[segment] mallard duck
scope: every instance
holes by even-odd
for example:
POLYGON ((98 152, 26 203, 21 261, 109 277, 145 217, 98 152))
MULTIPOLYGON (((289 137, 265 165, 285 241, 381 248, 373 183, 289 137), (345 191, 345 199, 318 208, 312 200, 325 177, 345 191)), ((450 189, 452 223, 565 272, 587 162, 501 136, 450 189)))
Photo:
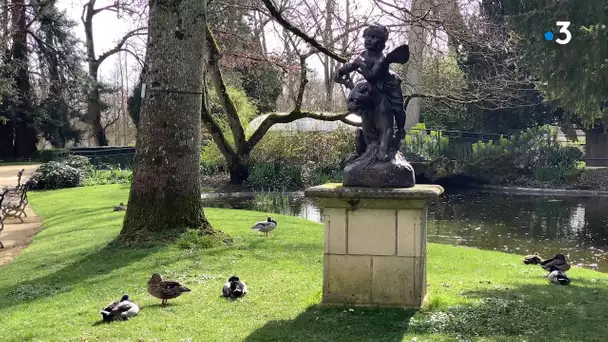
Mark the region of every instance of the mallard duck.
POLYGON ((185 286, 182 285, 178 282, 170 280, 164 280, 160 274, 153 274, 147 284, 147 289, 149 294, 157 298, 162 299, 162 305, 165 305, 168 299, 172 299, 178 297, 183 293, 192 291, 185 286))
POLYGON ((222 292, 224 297, 228 297, 235 298, 242 297, 246 295, 248 291, 246 284, 244 282, 240 281, 239 277, 235 275, 235 276, 230 277, 223 287, 222 292))
POLYGON ((100 312, 104 321, 123 320, 127 320, 132 317, 136 316, 140 310, 138 305, 130 300, 129 295, 123 295, 119 301, 115 301, 111 303, 104 308, 100 312))
POLYGON ((548 274, 548 278, 550 282, 555 284, 562 285, 568 285, 571 281, 565 273, 563 272, 556 266, 551 265, 549 268, 550 273, 548 274))
POLYGON ((114 207, 114 211, 122 211, 126 210, 126 205, 125 207, 124 203, 120 203, 119 205, 114 207))
POLYGON ((538 264, 542 263, 542 260, 537 252, 533 253, 535 254, 525 256, 524 260, 523 258, 523 263, 526 264, 538 264))
POLYGON ((274 230, 277 226, 277 222, 269 217, 268 216, 267 221, 265 221, 257 222, 252 228, 253 230, 263 232, 265 236, 268 236, 270 232, 274 230))
POLYGON ((546 260, 541 263, 541 267, 546 270, 550 272, 550 266, 556 266, 560 271, 564 272, 569 270, 570 269, 570 265, 564 255, 560 253, 556 254, 555 254, 553 258, 549 259, 546 260))

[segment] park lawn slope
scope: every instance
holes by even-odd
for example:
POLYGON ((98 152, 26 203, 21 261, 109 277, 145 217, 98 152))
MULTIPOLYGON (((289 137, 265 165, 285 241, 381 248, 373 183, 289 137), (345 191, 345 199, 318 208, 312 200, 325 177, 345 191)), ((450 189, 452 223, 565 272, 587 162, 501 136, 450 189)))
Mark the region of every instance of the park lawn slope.
POLYGON ((10 264, 0 269, 0 335, 4 341, 184 341, 189 338, 193 341, 396 341, 461 339, 491 341, 552 340, 601 341, 608 334, 606 303, 608 299, 608 275, 576 267, 568 272, 573 282, 571 286, 548 285, 541 267, 523 265, 519 255, 429 243, 428 264, 429 301, 423 311, 417 313, 396 309, 318 308, 322 290, 322 225, 293 217, 273 215, 280 224, 270 237, 262 237, 250 229, 253 222, 267 218, 265 213, 249 211, 205 208, 205 213, 215 227, 229 234, 235 241, 234 246, 209 249, 181 249, 174 245, 143 249, 117 247, 110 243, 120 230, 125 212, 113 212, 113 206, 128 199, 128 187, 122 184, 42 192, 35 192, 30 195, 33 208, 43 219, 43 229, 29 246, 10 264), (160 301, 146 294, 146 282, 154 271, 185 283, 193 291, 174 300, 166 307, 159 307, 160 301), (126 293, 141 305, 141 314, 127 322, 100 323, 99 309, 126 293), (233 274, 237 274, 248 283, 250 294, 244 298, 233 302, 220 297, 222 284, 233 274))

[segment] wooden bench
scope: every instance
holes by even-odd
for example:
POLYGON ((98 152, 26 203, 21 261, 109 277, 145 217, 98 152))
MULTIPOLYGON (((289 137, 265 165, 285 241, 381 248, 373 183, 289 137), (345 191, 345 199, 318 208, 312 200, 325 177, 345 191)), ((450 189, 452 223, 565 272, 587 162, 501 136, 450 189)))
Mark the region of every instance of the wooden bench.
POLYGON ((24 222, 22 217, 27 217, 27 214, 25 213, 25 209, 28 203, 27 192, 31 182, 29 180, 21 184, 17 187, 10 189, 6 189, 4 192, 4 198, 2 203, 0 207, 0 211, 2 212, 3 219, 10 217, 18 218, 22 223, 24 222))
MULTIPOLYGON (((0 235, 4 228, 4 219, 5 217, 2 210, 0 210, 0 235)), ((1 194, 0 192, 0 209, 3 205, 5 197, 7 197, 8 190, 4 190, 1 194)), ((0 248, 4 248, 4 246, 2 242, 0 240, 0 248)))

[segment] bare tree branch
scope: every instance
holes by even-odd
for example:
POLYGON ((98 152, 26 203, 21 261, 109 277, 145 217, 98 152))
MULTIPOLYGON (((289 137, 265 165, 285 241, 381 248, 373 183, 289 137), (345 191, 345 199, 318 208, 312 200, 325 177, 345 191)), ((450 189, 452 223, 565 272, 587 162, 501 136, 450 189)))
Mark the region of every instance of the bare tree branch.
POLYGON ((262 0, 265 5, 273 18, 286 29, 306 42, 319 51, 342 63, 346 63, 347 59, 338 55, 327 48, 309 36, 293 25, 283 17, 279 10, 273 4, 272 0, 262 0))
POLYGON ((118 53, 122 48, 125 43, 132 37, 139 35, 144 35, 148 33, 144 31, 148 30, 146 27, 142 27, 130 31, 125 34, 116 44, 113 48, 103 53, 97 58, 97 62, 100 64, 106 59, 114 54, 118 53))

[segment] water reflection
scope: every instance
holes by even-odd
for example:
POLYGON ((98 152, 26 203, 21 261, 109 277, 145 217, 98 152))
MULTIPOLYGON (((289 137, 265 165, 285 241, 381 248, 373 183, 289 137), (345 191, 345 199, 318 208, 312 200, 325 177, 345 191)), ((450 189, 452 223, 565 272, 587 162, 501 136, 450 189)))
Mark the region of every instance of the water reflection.
MULTIPOLYGON (((490 194, 475 192, 448 193, 441 199, 431 203, 428 224, 428 237, 431 242, 471 246, 486 249, 525 254, 537 251, 545 258, 560 251, 567 255, 573 264, 608 271, 608 234, 607 228, 608 198, 582 198, 566 197, 556 198, 533 196, 490 194)), ((254 210, 301 217, 313 221, 322 222, 322 211, 317 206, 314 200, 302 197, 301 192, 288 196, 284 194, 264 194, 253 197, 223 198, 205 199, 206 206, 215 207, 254 210)))

